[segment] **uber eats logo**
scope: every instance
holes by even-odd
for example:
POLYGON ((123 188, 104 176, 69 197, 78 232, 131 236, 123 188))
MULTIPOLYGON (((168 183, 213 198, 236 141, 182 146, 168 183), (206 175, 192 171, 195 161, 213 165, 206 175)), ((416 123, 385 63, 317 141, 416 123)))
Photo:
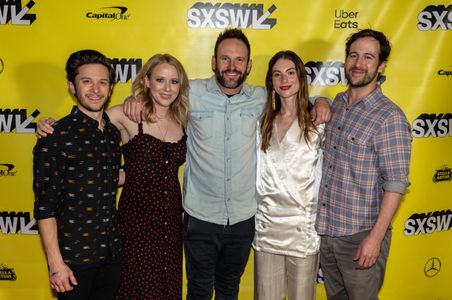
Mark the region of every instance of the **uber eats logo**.
POLYGON ((448 5, 447 8, 443 5, 433 6, 435 5, 430 5, 425 8, 418 16, 418 21, 417 28, 422 31, 433 30, 438 30, 436 29, 445 30, 452 30, 452 5, 448 5))
POLYGON ((28 1, 26 5, 22 6, 22 0, 0 0, 0 25, 5 25, 11 21, 11 25, 31 25, 36 19, 36 14, 32 14, 28 13, 31 8, 35 5, 35 1, 28 1))
POLYGON ((264 11, 264 5, 262 4, 214 3, 216 4, 197 2, 189 9, 187 14, 188 18, 188 26, 192 28, 225 28, 229 27, 238 28, 247 28, 268 30, 273 28, 276 24, 277 20, 273 18, 269 18, 272 13, 276 10, 276 5, 271 5, 268 9, 264 11))
POLYGON ((414 120, 412 124, 412 136, 416 138, 440 137, 452 136, 452 113, 440 114, 431 114, 423 113, 414 120))

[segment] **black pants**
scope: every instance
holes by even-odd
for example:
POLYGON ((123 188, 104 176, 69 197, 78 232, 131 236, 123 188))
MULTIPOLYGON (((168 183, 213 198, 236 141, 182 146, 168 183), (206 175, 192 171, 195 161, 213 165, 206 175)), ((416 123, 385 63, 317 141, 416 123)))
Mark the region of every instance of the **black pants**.
POLYGON ((73 272, 78 284, 70 291, 62 293, 58 293, 58 300, 110 300, 115 299, 116 293, 119 286, 120 274, 120 259, 113 260, 86 265, 68 265, 73 272))
POLYGON ((187 300, 195 300, 212 299, 213 290, 215 287, 215 299, 222 300, 238 299, 240 279, 243 273, 249 257, 251 246, 254 236, 255 226, 254 217, 236 224, 224 226, 203 221, 192 217, 185 213, 183 230, 184 240, 184 246, 186 262, 186 270, 188 283, 187 288, 187 300))

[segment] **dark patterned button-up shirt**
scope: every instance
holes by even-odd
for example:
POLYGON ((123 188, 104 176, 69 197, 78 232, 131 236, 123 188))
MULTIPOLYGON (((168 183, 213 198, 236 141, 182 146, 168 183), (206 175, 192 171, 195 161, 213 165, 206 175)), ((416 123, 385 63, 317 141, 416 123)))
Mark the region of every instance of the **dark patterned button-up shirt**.
POLYGON ((339 93, 333 103, 333 117, 326 127, 326 137, 324 153, 323 171, 319 197, 317 224, 316 229, 320 235, 336 236, 346 236, 372 229, 375 223, 379 213, 384 191, 393 192, 404 194, 409 184, 408 178, 411 148, 411 135, 410 126, 403 112, 381 92, 381 88, 377 87, 370 95, 349 106, 347 93, 339 93))
POLYGON ((104 112, 103 116, 105 124, 103 132, 98 129, 98 122, 81 112, 78 108, 74 107, 69 115, 58 121, 55 125, 53 134, 38 140, 33 152, 34 158, 34 179, 33 184, 35 196, 34 215, 36 219, 56 218, 57 224, 58 242, 63 259, 66 263, 79 264, 89 264, 108 259, 117 255, 120 249, 120 244, 116 211, 116 194, 121 157, 120 150, 120 133, 104 112))

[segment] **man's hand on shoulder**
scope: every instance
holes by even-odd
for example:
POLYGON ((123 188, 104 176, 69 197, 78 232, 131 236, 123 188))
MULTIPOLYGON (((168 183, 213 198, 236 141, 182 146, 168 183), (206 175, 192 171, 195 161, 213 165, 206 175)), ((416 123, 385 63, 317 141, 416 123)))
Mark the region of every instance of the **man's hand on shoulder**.
POLYGON ((124 100, 123 109, 124 114, 131 120, 137 123, 141 123, 144 120, 143 115, 144 108, 144 104, 133 96, 129 96, 124 100))
POLYGON ((331 108, 330 107, 330 103, 328 99, 323 97, 318 97, 316 100, 311 112, 311 120, 317 125, 329 122, 332 116, 331 108))
POLYGON ((53 125, 55 122, 55 120, 51 118, 43 117, 38 120, 35 134, 38 139, 42 137, 46 137, 49 134, 53 134, 53 125))

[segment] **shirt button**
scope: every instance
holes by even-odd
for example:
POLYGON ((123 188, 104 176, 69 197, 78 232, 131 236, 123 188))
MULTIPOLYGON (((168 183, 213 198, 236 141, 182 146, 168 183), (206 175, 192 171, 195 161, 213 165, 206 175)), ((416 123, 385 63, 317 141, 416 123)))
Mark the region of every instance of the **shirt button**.
POLYGON ((165 164, 168 164, 168 161, 165 161, 165 164))
POLYGON ((326 206, 325 202, 324 204, 323 202, 322 206, 326 206))
POLYGON ((340 130, 341 130, 341 129, 340 125, 337 129, 340 130))
POLYGON ((337 147, 335 146, 332 147, 335 149, 337 149, 337 147))
POLYGON ((329 165, 330 170, 332 167, 332 165, 329 165))
POLYGON ((326 189, 328 186, 326 183, 325 185, 326 189))

